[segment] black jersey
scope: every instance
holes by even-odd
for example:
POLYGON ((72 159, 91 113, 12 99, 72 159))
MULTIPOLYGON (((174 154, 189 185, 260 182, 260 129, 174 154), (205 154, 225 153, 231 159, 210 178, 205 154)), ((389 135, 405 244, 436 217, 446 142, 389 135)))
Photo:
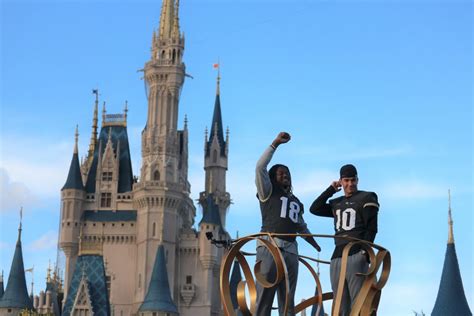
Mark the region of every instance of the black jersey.
MULTIPOLYGON (((377 229, 377 214, 379 206, 377 196, 374 192, 359 191, 348 197, 342 196, 329 201, 334 219, 335 236, 339 236, 343 235, 373 242, 377 229)), ((332 257, 341 257, 344 246, 350 241, 340 238, 335 238, 336 249, 332 257)), ((354 248, 350 253, 352 254, 360 250, 359 246, 354 248)))
MULTIPOLYGON (((291 193, 287 193, 279 189, 274 187, 269 198, 263 202, 259 198, 262 220, 262 225, 261 232, 284 233, 292 234, 297 232, 300 225, 300 218, 304 212, 303 205, 296 196, 291 193)), ((278 238, 290 241, 294 241, 296 237, 282 236, 278 238)))
MULTIPOLYGON (((379 206, 377 196, 374 192, 358 191, 349 197, 342 196, 326 202, 336 191, 334 187, 330 186, 313 202, 310 208, 310 212, 318 216, 330 217, 334 218, 335 235, 340 236, 344 235, 373 242, 377 231, 377 218, 379 206)), ((335 238, 335 242, 336 246, 332 258, 341 257, 343 248, 350 241, 340 238, 335 238)), ((351 248, 350 255, 360 251, 360 247, 355 246, 351 248)))

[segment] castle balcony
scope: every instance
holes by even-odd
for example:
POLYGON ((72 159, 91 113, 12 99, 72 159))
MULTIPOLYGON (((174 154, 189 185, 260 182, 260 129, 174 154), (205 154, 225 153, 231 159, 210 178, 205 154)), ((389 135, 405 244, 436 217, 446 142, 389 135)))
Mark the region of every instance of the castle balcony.
POLYGON ((182 299, 186 305, 187 306, 189 306, 191 302, 195 295, 196 291, 196 286, 193 284, 182 284, 181 287, 180 292, 182 299))

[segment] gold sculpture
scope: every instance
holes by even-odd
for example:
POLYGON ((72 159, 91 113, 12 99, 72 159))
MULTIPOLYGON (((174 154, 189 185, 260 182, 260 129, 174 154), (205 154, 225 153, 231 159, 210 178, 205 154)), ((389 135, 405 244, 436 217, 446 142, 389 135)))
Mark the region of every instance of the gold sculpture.
MULTIPOLYGON (((242 268, 245 280, 240 281, 237 288, 237 296, 238 308, 242 314, 248 316, 255 315, 256 305, 256 281, 264 288, 272 287, 281 282, 285 282, 286 290, 286 295, 284 313, 288 312, 288 301, 289 285, 286 266, 280 251, 273 237, 284 236, 295 236, 304 237, 311 236, 321 238, 343 238, 349 241, 343 250, 338 288, 343 288, 349 251, 355 245, 360 245, 362 249, 366 251, 370 259, 370 263, 367 273, 361 275, 365 276, 365 280, 351 310, 351 316, 370 316, 378 307, 382 289, 388 280, 391 264, 390 252, 381 246, 365 241, 350 237, 327 235, 258 233, 233 240, 231 247, 223 259, 220 274, 220 292, 225 316, 237 316, 233 306, 230 293, 230 273, 232 264, 236 259, 242 268), (251 240, 258 240, 271 253, 276 264, 276 277, 274 282, 268 282, 260 273, 260 261, 255 263, 253 275, 245 256, 253 255, 240 250, 251 240), (248 290, 250 306, 248 306, 245 291, 246 286, 248 290), (377 280, 377 272, 381 269, 380 277, 377 280)), ((317 294, 303 301, 295 306, 295 312, 298 313, 311 306, 317 304, 317 316, 322 306, 322 301, 333 299, 331 316, 339 315, 342 294, 340 290, 334 298, 332 291, 324 293, 317 273, 308 261, 312 261, 329 264, 329 262, 299 255, 299 260, 309 271, 314 279, 317 294)))

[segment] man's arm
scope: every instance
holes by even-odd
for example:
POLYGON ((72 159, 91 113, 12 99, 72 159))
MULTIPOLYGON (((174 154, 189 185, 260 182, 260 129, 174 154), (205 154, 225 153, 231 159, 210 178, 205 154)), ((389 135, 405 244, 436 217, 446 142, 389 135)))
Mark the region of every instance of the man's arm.
POLYGON ((285 132, 280 132, 269 147, 265 151, 257 162, 256 169, 256 176, 255 181, 257 189, 258 197, 260 201, 265 202, 270 196, 272 192, 272 186, 270 178, 267 169, 267 167, 272 158, 274 153, 279 145, 287 142, 292 138, 289 134, 285 132))
POLYGON ((263 202, 267 200, 270 196, 272 191, 272 186, 270 178, 267 169, 267 167, 275 151, 273 147, 269 146, 264 152, 258 161, 256 166, 256 170, 255 183, 257 188, 257 192, 259 200, 263 202))
POLYGON ((364 239, 373 243, 378 230, 377 225, 378 227, 378 216, 379 206, 377 196, 375 193, 372 193, 369 198, 367 202, 363 205, 364 219, 366 230, 365 234, 364 239))
MULTIPOLYGON (((334 217, 332 211, 331 207, 329 203, 327 203, 327 200, 331 197, 338 191, 338 187, 337 185, 338 181, 334 181, 312 204, 310 208, 310 212, 315 215, 319 216, 330 217, 334 217)), ((340 186, 339 189, 340 191, 340 186)))

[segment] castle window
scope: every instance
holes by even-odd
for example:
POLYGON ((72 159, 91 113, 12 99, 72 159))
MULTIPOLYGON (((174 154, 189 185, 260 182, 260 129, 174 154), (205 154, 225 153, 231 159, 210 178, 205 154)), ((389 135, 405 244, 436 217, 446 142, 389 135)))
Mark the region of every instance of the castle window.
POLYGON ((141 274, 139 274, 138 284, 138 288, 141 288, 141 274))
POLYGON ((153 180, 155 181, 159 181, 160 179, 160 174, 158 170, 156 170, 153 175, 153 180))
POLYGON ((114 173, 110 172, 103 172, 102 175, 102 181, 112 181, 112 174, 114 173))
POLYGON ((192 276, 191 275, 187 275, 186 278, 186 284, 192 284, 192 276))
POLYGON ((101 194, 101 207, 110 207, 111 205, 111 194, 110 192, 106 192, 101 194))
POLYGON ((154 221, 152 228, 152 236, 155 237, 156 237, 156 224, 154 221))

